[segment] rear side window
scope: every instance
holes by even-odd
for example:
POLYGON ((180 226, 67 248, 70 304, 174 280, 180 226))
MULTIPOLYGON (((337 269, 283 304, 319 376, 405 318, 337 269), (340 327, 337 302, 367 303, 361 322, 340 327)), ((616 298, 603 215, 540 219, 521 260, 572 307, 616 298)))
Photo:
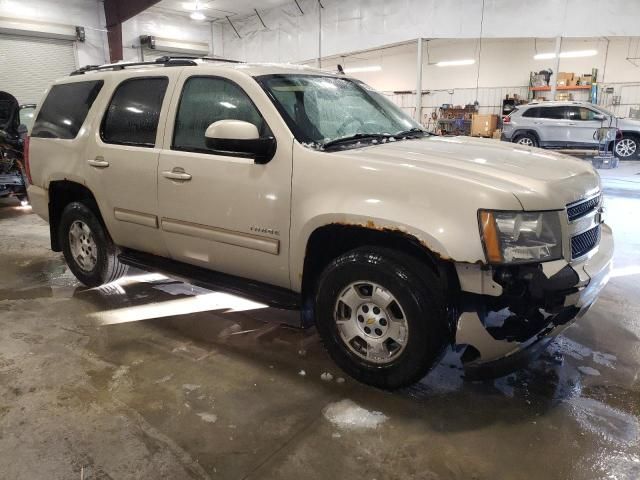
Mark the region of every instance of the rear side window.
POLYGON ((103 119, 101 131, 101 138, 106 143, 120 144, 147 147, 155 147, 156 135, 162 105, 169 80, 165 77, 158 77, 150 78, 146 77, 126 80, 118 86, 113 96, 103 119))
POLYGON ((565 107, 540 107, 540 113, 539 117, 549 119, 565 119, 565 107))
POLYGON ((540 107, 534 107, 526 110, 522 115, 524 117, 528 117, 539 118, 540 116, 540 107))
POLYGON ((102 80, 55 85, 52 87, 41 108, 32 130, 31 136, 42 138, 75 139, 91 107, 103 85, 102 80))

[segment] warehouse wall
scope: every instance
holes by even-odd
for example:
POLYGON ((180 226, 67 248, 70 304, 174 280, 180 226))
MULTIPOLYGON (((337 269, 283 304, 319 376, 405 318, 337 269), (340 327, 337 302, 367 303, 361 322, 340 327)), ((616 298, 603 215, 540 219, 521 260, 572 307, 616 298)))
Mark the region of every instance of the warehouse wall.
MULTIPOLYGON (((513 38, 525 35, 532 37, 588 37, 637 35, 640 15, 640 2, 627 0, 537 0, 534 5, 528 0, 352 0, 322 0, 322 56, 367 49, 404 41, 419 37, 430 38, 513 38), (486 9, 482 17, 483 2, 486 9)), ((298 0, 304 13, 300 12, 293 2, 260 12, 268 28, 263 27, 255 15, 233 21, 240 34, 240 39, 226 21, 215 24, 222 38, 222 45, 216 45, 216 52, 231 58, 253 61, 303 61, 318 57, 318 0, 298 0)))
POLYGON ((209 22, 198 22, 183 16, 162 12, 152 8, 140 14, 123 23, 122 27, 124 60, 138 61, 139 57, 139 35, 151 35, 176 40, 211 43, 211 26, 209 22))
POLYGON ((101 2, 97 0, 65 0, 63 7, 60 1, 52 0, 0 0, 0 16, 59 23, 70 25, 80 25, 85 27, 86 42, 82 43, 78 42, 77 49, 78 65, 95 64, 105 63, 107 57, 106 34, 103 30, 105 22, 104 17, 104 10, 101 2))

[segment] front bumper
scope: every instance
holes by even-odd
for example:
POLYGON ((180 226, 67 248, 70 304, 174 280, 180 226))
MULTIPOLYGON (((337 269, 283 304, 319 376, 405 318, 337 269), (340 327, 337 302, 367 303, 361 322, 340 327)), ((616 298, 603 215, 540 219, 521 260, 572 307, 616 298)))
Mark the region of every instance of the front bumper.
MULTIPOLYGON (((485 273, 479 288, 489 294, 463 293, 462 312, 458 318, 455 343, 468 349, 463 355, 464 366, 472 376, 502 375, 521 367, 533 356, 542 351, 552 339, 563 331, 574 321, 584 315, 593 304, 608 281, 612 267, 613 241, 611 229, 603 223, 600 244, 581 261, 569 263, 564 260, 543 264, 538 269, 538 279, 519 284, 521 296, 517 298, 509 295, 506 288, 494 281, 492 274, 485 273), (530 291, 521 291, 525 283, 530 291)), ((465 276, 469 277, 474 272, 467 267, 457 267, 462 286, 473 285, 465 276)))

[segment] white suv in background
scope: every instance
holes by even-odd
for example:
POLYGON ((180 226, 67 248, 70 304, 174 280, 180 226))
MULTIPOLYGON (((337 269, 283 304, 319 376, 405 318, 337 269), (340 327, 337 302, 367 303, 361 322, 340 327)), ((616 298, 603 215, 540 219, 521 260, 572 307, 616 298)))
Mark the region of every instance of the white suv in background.
POLYGON ((611 112, 599 106, 586 102, 571 102, 550 101, 531 103, 517 108, 503 119, 502 140, 535 147, 565 149, 592 149, 598 147, 597 130, 601 127, 614 127, 620 131, 617 138, 610 142, 616 157, 627 160, 636 158, 640 152, 640 121, 617 117, 611 112))
POLYGON ((50 224, 52 250, 63 252, 70 269, 89 288, 116 280, 131 265, 178 274, 214 288, 246 295, 276 306, 301 309, 301 326, 315 325, 330 355, 344 370, 362 382, 391 390, 420 380, 439 359, 447 346, 456 345, 468 370, 498 374, 518 366, 545 347, 551 339, 588 310, 609 278, 613 246, 611 229, 603 222, 600 179, 590 164, 569 157, 485 139, 431 136, 385 97, 356 79, 299 66, 255 65, 164 58, 155 63, 94 67, 55 82, 40 104, 29 144, 30 197, 35 211, 50 224))

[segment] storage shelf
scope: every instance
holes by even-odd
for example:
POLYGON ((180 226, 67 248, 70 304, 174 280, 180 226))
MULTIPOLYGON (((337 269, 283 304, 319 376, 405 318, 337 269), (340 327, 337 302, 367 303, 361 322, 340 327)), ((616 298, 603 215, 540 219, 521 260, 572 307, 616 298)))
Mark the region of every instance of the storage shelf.
MULTIPOLYGON (((557 91, 566 90, 590 90, 592 86, 593 85, 578 85, 574 86, 557 86, 556 89, 557 91)), ((551 91, 551 87, 549 86, 542 86, 538 87, 529 87, 530 91, 551 91)))

